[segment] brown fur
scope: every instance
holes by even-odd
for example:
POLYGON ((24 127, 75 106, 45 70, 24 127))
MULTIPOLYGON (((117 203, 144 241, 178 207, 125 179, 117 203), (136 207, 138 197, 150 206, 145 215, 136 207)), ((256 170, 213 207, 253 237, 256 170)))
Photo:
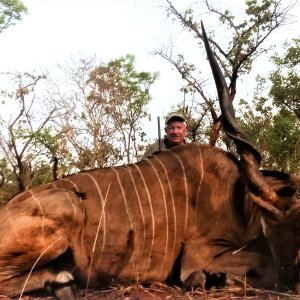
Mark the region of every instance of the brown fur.
MULTIPOLYGON (((97 287, 110 283, 112 279, 136 281, 164 281, 172 271, 177 257, 182 253, 180 279, 187 285, 204 285, 202 272, 229 272, 237 275, 254 274, 253 284, 264 287, 269 287, 276 283, 276 274, 274 261, 262 234, 260 210, 247 197, 246 187, 237 161, 225 151, 206 145, 189 144, 178 147, 132 165, 95 170, 81 173, 23 192, 11 200, 0 212, 0 294, 13 295, 42 288, 50 282, 55 282, 58 272, 66 270, 73 274, 76 282, 82 286, 97 287)), ((279 187, 279 180, 270 176, 270 184, 279 187)), ((288 267, 293 267, 289 261, 288 267)), ((284 242, 285 236, 280 238, 284 242)))

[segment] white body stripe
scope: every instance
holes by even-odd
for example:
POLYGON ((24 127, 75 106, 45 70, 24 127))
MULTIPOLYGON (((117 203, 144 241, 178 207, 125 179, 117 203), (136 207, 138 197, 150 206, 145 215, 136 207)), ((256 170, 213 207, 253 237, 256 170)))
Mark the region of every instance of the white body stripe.
POLYGON ((145 191, 146 191, 149 204, 150 208, 152 223, 152 236, 150 249, 148 261, 145 273, 148 271, 151 261, 151 257, 153 249, 155 236, 155 220, 153 210, 152 201, 150 193, 146 183, 143 175, 140 169, 136 164, 132 165, 136 168, 140 175, 142 180, 145 187, 145 191))
MULTIPOLYGON (((139 208, 140 209, 143 226, 143 240, 141 248, 141 251, 140 260, 136 262, 136 268, 139 269, 140 263, 141 260, 145 249, 146 233, 146 227, 144 214, 140 196, 133 176, 130 168, 128 167, 127 166, 127 170, 130 175, 131 180, 133 184, 135 192, 137 197, 139 208)), ((136 279, 138 282, 139 277, 138 273, 136 279)))
POLYGON ((183 178, 182 178, 184 185, 186 197, 185 201, 186 203, 185 220, 184 231, 183 235, 185 235, 186 230, 187 226, 188 216, 188 208, 189 204, 188 202, 189 198, 188 191, 187 179, 186 176, 185 167, 181 159, 176 153, 172 152, 169 152, 176 157, 180 164, 182 169, 183 174, 183 178))
POLYGON ((166 200, 165 191, 159 175, 155 167, 151 162, 152 161, 148 160, 154 171, 162 191, 162 196, 164 205, 166 222, 166 238, 165 249, 165 253, 162 264, 161 265, 161 275, 163 271, 165 266, 166 260, 167 251, 169 242, 169 220, 168 216, 166 200))
MULTIPOLYGON (((199 147, 198 146, 199 156, 199 161, 200 165, 196 166, 201 170, 199 171, 200 175, 200 180, 197 193, 197 198, 199 198, 200 197, 201 187, 204 176, 203 159, 202 154, 199 147)), ((195 208, 198 209, 198 206, 195 208)))
POLYGON ((127 214, 130 221, 131 227, 131 229, 135 231, 135 227, 133 218, 128 205, 126 197, 122 183, 120 179, 120 177, 118 171, 114 168, 112 167, 111 169, 114 171, 117 177, 118 184, 121 190, 122 196, 123 198, 126 211, 127 214))
POLYGON ((170 190, 171 195, 172 207, 174 223, 174 235, 172 251, 170 258, 170 266, 172 263, 173 259, 175 255, 176 246, 177 234, 177 220, 175 206, 174 197, 173 192, 168 174, 166 167, 160 159, 156 156, 155 157, 155 158, 159 163, 162 167, 164 171, 168 184, 168 186, 170 190))
MULTIPOLYGON (((102 243, 101 251, 99 254, 100 259, 103 253, 106 240, 106 236, 107 232, 106 227, 106 218, 105 203, 106 199, 104 199, 103 195, 98 183, 93 176, 87 173, 79 173, 78 175, 82 176, 86 176, 90 178, 94 184, 98 193, 100 197, 101 203, 101 213, 99 217, 99 224, 100 222, 99 230, 101 226, 101 223, 103 223, 103 236, 102 243), (103 222, 102 221, 103 219, 103 222)), ((96 241, 97 237, 95 234, 95 239, 96 241)))

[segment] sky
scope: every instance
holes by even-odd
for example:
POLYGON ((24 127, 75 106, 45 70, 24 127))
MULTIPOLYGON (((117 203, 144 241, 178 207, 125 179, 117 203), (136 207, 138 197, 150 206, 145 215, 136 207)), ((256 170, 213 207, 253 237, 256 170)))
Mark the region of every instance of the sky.
MULTIPOLYGON (((195 53, 192 36, 188 37, 179 25, 168 18, 164 7, 168 4, 164 0, 22 0, 28 10, 28 14, 24 16, 23 20, 0 35, 0 71, 30 71, 38 69, 45 69, 50 70, 56 67, 58 63, 69 61, 72 55, 82 55, 87 56, 96 54, 98 58, 105 62, 130 54, 134 54, 136 58, 136 67, 137 71, 159 72, 160 76, 150 92, 153 98, 149 107, 149 111, 153 116, 152 123, 147 124, 151 130, 150 134, 156 135, 157 129, 155 122, 157 116, 163 117, 170 111, 171 107, 182 101, 183 96, 179 89, 184 85, 177 71, 173 69, 170 63, 150 53, 168 44, 172 40, 178 38, 177 46, 181 52, 187 54, 202 55, 203 53, 195 53)), ((299 37, 300 19, 300 8, 298 3, 292 12, 297 22, 288 26, 269 39, 274 42, 280 47, 286 38, 299 37)), ((220 8, 227 8, 234 11, 245 5, 243 0, 210 0, 220 8)), ((197 0, 173 0, 172 2, 177 9, 182 10, 197 0)), ((248 93, 249 83, 256 76, 254 71, 240 89, 240 93, 248 93)), ((258 61, 257 66, 266 65, 262 57, 262 61, 258 61)), ((209 24, 209 20, 203 15, 204 21, 209 24)), ((283 3, 290 3, 290 0, 283 0, 283 3)), ((266 67, 263 67, 261 72, 266 71, 266 67)))

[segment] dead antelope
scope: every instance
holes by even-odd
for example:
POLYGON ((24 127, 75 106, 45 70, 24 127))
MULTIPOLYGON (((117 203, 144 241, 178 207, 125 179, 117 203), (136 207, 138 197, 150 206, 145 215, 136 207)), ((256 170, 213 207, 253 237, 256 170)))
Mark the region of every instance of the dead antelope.
POLYGON ((73 298, 73 284, 87 288, 97 288, 110 284, 112 280, 129 281, 164 281, 178 276, 185 286, 205 286, 204 272, 222 272, 248 276, 248 283, 255 286, 273 288, 276 284, 291 285, 297 281, 294 262, 299 248, 298 227, 300 178, 277 173, 263 175, 259 170, 259 153, 245 140, 234 122, 233 110, 224 78, 213 56, 203 29, 209 59, 215 78, 222 110, 224 129, 236 144, 240 160, 225 151, 208 145, 188 144, 176 147, 134 164, 79 173, 26 191, 13 198, 0 212, 0 294, 12 296, 46 288, 51 290, 60 298, 73 298))

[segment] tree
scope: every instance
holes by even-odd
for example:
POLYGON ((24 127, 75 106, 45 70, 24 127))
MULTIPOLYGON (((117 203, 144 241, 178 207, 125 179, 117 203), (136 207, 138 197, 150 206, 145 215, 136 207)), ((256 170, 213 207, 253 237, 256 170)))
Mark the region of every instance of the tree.
POLYGON ((300 71, 299 67, 300 63, 300 38, 292 40, 292 44, 287 42, 285 46, 288 49, 283 57, 276 55, 273 58, 276 68, 270 75, 270 79, 272 83, 272 87, 270 91, 270 95, 274 103, 279 109, 286 110, 295 115, 300 123, 300 77, 299 73, 300 71))
POLYGON ((71 163, 74 169, 80 170, 115 165, 119 163, 132 162, 143 150, 142 145, 145 134, 142 129, 141 124, 142 119, 147 117, 146 106, 150 100, 150 87, 158 76, 147 72, 139 72, 134 69, 134 55, 118 58, 107 63, 97 62, 95 57, 91 58, 81 58, 77 60, 73 57, 69 63, 61 68, 67 77, 66 84, 69 88, 62 94, 61 80, 58 88, 59 92, 55 97, 52 91, 51 96, 56 98, 56 106, 64 109, 66 117, 56 121, 64 133, 62 137, 66 142, 72 154, 73 161, 71 163))
POLYGON ((90 74, 90 78, 88 82, 92 85, 92 89, 88 99, 93 102, 102 107, 103 111, 110 116, 113 125, 115 129, 114 135, 116 139, 120 144, 120 155, 127 163, 131 163, 134 159, 140 155, 142 148, 139 148, 137 141, 143 141, 145 134, 142 129, 141 124, 141 119, 148 116, 145 109, 150 100, 150 96, 149 91, 150 87, 154 82, 158 75, 147 72, 137 72, 134 68, 135 57, 132 55, 128 55, 112 61, 105 65, 99 66, 90 74))
POLYGON ((272 84, 269 94, 275 106, 279 111, 274 120, 274 125, 270 143, 270 151, 273 156, 275 156, 282 168, 289 171, 300 174, 300 78, 299 74, 300 52, 300 39, 293 39, 292 43, 285 43, 286 52, 281 58, 277 53, 273 58, 273 62, 275 63, 276 69, 272 71, 269 78, 272 84))
POLYGON ((14 172, 9 168, 9 164, 6 158, 2 158, 0 161, 1 176, 0 195, 0 207, 4 204, 14 195, 18 192, 18 186, 14 183, 16 183, 16 178, 14 172))
POLYGON ((283 171, 300 175, 300 125, 298 120, 289 111, 285 110, 281 110, 278 114, 274 116, 272 127, 268 135, 267 144, 269 152, 269 157, 267 157, 266 162, 273 168, 281 169, 283 171))
POLYGON ((22 15, 23 13, 27 13, 27 9, 25 5, 19 0, 0 0, 0 34, 11 26, 15 25, 16 21, 20 21, 22 19, 22 15))
POLYGON ((47 110, 45 105, 41 103, 35 103, 39 101, 35 95, 35 91, 41 82, 46 79, 46 74, 38 75, 26 73, 9 73, 4 75, 8 77, 11 76, 17 87, 12 91, 1 90, 1 94, 5 100, 2 104, 3 108, 1 113, 0 122, 1 129, 0 138, 0 146, 1 154, 5 157, 4 161, 5 163, 4 167, 10 169, 14 175, 18 186, 17 191, 19 192, 23 191, 34 184, 34 180, 41 174, 41 170, 47 166, 47 173, 49 173, 49 166, 48 153, 43 151, 49 146, 50 136, 46 126, 54 116, 55 108, 47 110), (9 106, 10 114, 4 106, 9 106), (47 161, 45 164, 43 159, 47 161))
MULTIPOLYGON (((287 23, 287 14, 293 6, 282 7, 282 0, 250 0, 246 1, 244 16, 239 22, 229 10, 222 11, 210 5, 208 0, 199 1, 199 5, 195 9, 189 8, 182 12, 176 9, 170 0, 167 0, 168 4, 167 11, 169 16, 178 21, 187 31, 192 33, 197 40, 197 46, 202 48, 202 44, 203 37, 200 28, 200 21, 197 21, 194 16, 194 11, 207 11, 211 19, 222 26, 222 36, 230 36, 229 41, 227 40, 224 45, 221 44, 222 38, 211 30, 209 39, 214 51, 216 58, 220 65, 227 80, 232 101, 236 95, 237 83, 239 77, 251 71, 253 61, 261 54, 267 52, 270 48, 262 48, 263 44, 268 37, 273 31, 287 23)), ((206 109, 210 114, 215 126, 212 132, 210 143, 215 144, 220 127, 220 120, 218 117, 218 112, 214 106, 215 100, 211 98, 206 90, 206 81, 203 77, 203 73, 196 69, 195 64, 187 62, 183 54, 174 55, 174 47, 171 46, 155 52, 166 59, 175 67, 187 84, 185 92, 196 91, 201 97, 197 109, 201 111, 199 120, 203 119, 201 118, 206 109), (205 108, 200 106, 205 102, 205 108)), ((197 120, 193 125, 199 127, 197 120)))
POLYGON ((300 39, 294 39, 292 43, 287 43, 285 47, 287 52, 282 56, 277 54, 273 56, 273 61, 275 65, 275 69, 270 74, 268 78, 257 77, 258 85, 256 94, 252 106, 243 101, 240 103, 243 113, 241 119, 243 127, 254 144, 256 144, 262 150, 263 156, 262 167, 270 169, 278 169, 296 174, 300 174, 300 100, 299 102, 300 86, 299 66, 300 58, 300 39), (266 96, 262 94, 266 91, 265 86, 269 86, 267 79, 271 84, 266 96))
POLYGON ((259 148, 262 155, 262 161, 261 166, 263 169, 280 170, 291 173, 298 174, 300 173, 300 144, 299 140, 300 134, 300 129, 299 122, 295 115, 286 110, 275 110, 273 104, 268 97, 256 96, 250 105, 248 101, 241 100, 239 104, 239 109, 240 123, 249 140, 259 148))

